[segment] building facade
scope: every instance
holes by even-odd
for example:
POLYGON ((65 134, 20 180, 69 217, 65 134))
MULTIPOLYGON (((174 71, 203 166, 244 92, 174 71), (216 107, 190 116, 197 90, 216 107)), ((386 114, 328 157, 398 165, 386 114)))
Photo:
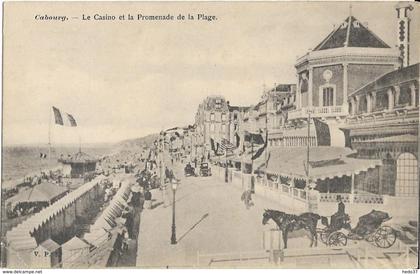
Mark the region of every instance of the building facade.
POLYGON ((358 151, 358 157, 362 158, 381 159, 383 163, 381 185, 375 186, 375 191, 379 193, 399 197, 418 197, 418 135, 419 113, 419 63, 387 73, 349 95, 348 100, 351 112, 347 119, 345 128, 349 129, 353 148, 358 151))
POLYGON ((195 118, 195 124, 196 130, 198 137, 198 143, 202 145, 201 154, 207 158, 208 153, 212 154, 211 143, 211 139, 212 139, 218 142, 225 138, 229 140, 230 139, 229 135, 230 117, 228 103, 223 96, 208 96, 199 106, 195 118))
POLYGON ((337 27, 318 45, 314 49, 298 59, 295 65, 298 77, 298 84, 296 106, 296 110, 290 111, 288 115, 289 120, 306 118, 309 112, 314 117, 329 119, 344 119, 348 113, 347 95, 381 75, 398 68, 400 64, 400 56, 398 50, 389 46, 353 16, 349 17, 337 27))

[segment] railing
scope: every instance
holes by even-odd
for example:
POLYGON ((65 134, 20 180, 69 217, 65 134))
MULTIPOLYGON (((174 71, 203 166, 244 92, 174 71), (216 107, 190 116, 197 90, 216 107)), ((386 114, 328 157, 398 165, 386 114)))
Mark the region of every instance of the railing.
POLYGON ((282 184, 281 185, 282 192, 290 194, 290 187, 286 185, 282 184))
POLYGON ((346 203, 355 203, 376 204, 383 204, 383 196, 381 195, 370 193, 357 194, 343 193, 319 193, 319 202, 324 203, 333 202, 337 202, 337 197, 339 196, 341 197, 343 202, 346 203))
POLYGON ((388 120, 392 120, 403 117, 418 117, 419 106, 413 107, 408 106, 401 108, 395 108, 391 110, 385 109, 380 110, 376 110, 372 112, 366 113, 361 113, 353 115, 347 116, 346 123, 350 124, 365 123, 372 122, 376 123, 383 122, 388 120))
POLYGON ((219 253, 205 254, 201 254, 197 251, 196 267, 204 266, 209 267, 215 264, 226 264, 230 265, 235 262, 240 264, 251 261, 259 260, 264 262, 268 262, 269 256, 265 250, 259 250, 255 251, 246 251, 219 253))
POLYGON ((341 197, 343 202, 346 203, 350 203, 351 199, 352 200, 349 193, 320 193, 319 200, 321 202, 337 202, 337 197, 339 196, 341 197))
MULTIPOLYGON (((283 250, 283 257, 277 265, 281 267, 284 261, 287 267, 305 267, 313 265, 315 261, 321 265, 325 264, 330 267, 341 267, 345 265, 339 263, 351 264, 355 268, 415 268, 418 257, 417 251, 417 245, 394 247, 380 251, 374 247, 354 245, 355 246, 335 247, 323 247, 287 249, 283 250), (389 253, 394 255, 392 260, 387 258, 389 253), (399 256, 396 259, 395 255, 399 256), (345 258, 349 259, 346 262, 345 258), (398 258, 398 261, 393 261, 398 258)), ((274 262, 270 262, 269 254, 264 250, 259 251, 231 252, 222 253, 202 254, 197 251, 196 263, 196 267, 213 267, 240 265, 247 262, 253 262, 266 266, 274 266, 274 262)))
POLYGON ((376 204, 383 204, 383 197, 382 195, 374 194, 354 194, 353 201, 355 203, 359 203, 376 204))
POLYGON ((329 106, 325 107, 305 107, 300 109, 294 110, 288 112, 288 119, 305 118, 310 114, 314 117, 318 117, 337 116, 344 116, 348 114, 348 113, 347 109, 343 106, 329 106))
POLYGON ((303 200, 306 200, 306 191, 304 190, 299 190, 299 198, 303 200))

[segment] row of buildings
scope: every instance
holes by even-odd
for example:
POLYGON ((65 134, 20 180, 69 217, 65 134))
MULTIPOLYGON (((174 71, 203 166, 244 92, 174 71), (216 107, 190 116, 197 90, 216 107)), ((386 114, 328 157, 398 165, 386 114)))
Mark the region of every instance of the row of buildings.
MULTIPOLYGON (((297 83, 277 84, 273 88, 264 91, 259 102, 250 106, 234 106, 222 96, 209 96, 199 105, 195 117, 195 124, 183 129, 179 139, 178 152, 189 160, 201 159, 220 160, 220 156, 215 157, 211 142, 227 140, 238 148, 223 159, 235 167, 253 174, 257 171, 264 173, 273 186, 280 188, 285 185, 287 193, 293 196, 293 188, 304 192, 308 187, 308 180, 315 182, 317 190, 321 192, 321 200, 334 201, 338 194, 348 202, 380 203, 404 197, 405 202, 412 201, 413 208, 418 206, 418 139, 419 105, 419 63, 410 64, 410 11, 414 8, 409 4, 398 4, 396 22, 398 31, 396 47, 391 47, 355 17, 351 15, 342 22, 312 50, 296 60, 297 83), (247 132, 258 133, 267 137, 268 148, 263 158, 250 160, 249 143, 244 143, 247 132), (320 147, 320 138, 312 118, 318 119, 328 126, 330 136, 328 147, 320 147), (304 147, 310 146, 309 176, 304 168, 306 153, 304 147), (292 162, 291 158, 295 159, 294 166, 283 163, 292 162), (248 164, 250 168, 240 168, 248 164)), ((306 200, 306 191, 302 196, 306 200)))

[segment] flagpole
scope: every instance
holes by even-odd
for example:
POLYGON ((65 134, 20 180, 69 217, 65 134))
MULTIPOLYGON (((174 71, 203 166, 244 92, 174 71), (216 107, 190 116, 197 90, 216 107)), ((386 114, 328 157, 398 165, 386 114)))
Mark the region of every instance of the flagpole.
POLYGON ((225 183, 228 183, 228 169, 227 154, 227 148, 225 148, 225 183))
POLYGON ((253 165, 254 159, 253 161, 254 150, 252 149, 254 148, 253 144, 254 146, 253 139, 255 137, 251 136, 251 175, 253 175, 253 165))
POLYGON ((312 114, 308 113, 308 123, 307 134, 308 132, 307 139, 307 154, 306 169, 307 183, 309 188, 309 167, 310 149, 310 123, 311 115, 312 114))
POLYGON ((51 160, 51 109, 49 109, 49 118, 48 135, 48 164, 50 164, 51 160))
MULTIPOLYGON (((268 159, 268 104, 269 94, 267 94, 266 103, 266 117, 265 121, 266 133, 266 140, 267 146, 265 150, 265 174, 264 178, 267 179, 267 175, 268 159)), ((275 90, 274 90, 276 93, 276 84, 274 85, 275 90)), ((264 86, 264 93, 265 91, 265 84, 264 86)))

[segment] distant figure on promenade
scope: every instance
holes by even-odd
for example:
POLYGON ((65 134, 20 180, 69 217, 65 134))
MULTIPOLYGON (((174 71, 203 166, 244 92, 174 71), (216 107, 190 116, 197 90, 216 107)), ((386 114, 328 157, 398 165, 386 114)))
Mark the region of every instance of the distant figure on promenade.
POLYGON ((152 209, 152 195, 150 191, 148 190, 150 189, 147 189, 144 195, 145 199, 146 207, 148 209, 152 209))
POLYGON ((126 219, 125 223, 125 227, 126 227, 128 233, 128 237, 131 239, 133 239, 133 231, 134 219, 133 212, 131 209, 127 209, 123 212, 122 217, 126 219))
POLYGON ((171 183, 175 181, 175 182, 179 181, 175 176, 173 172, 174 171, 167 168, 169 167, 166 167, 165 170, 165 175, 167 182, 171 183))
POLYGON ((141 197, 140 186, 134 188, 135 191, 132 191, 131 203, 133 207, 137 207, 137 208, 141 206, 141 197))
POLYGON ((241 202, 242 200, 245 204, 247 210, 248 209, 252 206, 254 205, 252 201, 252 191, 250 190, 246 190, 246 192, 245 190, 241 196, 241 202))
POLYGON ((338 207, 337 212, 333 215, 331 217, 331 226, 334 227, 342 227, 343 222, 345 218, 345 206, 340 195, 337 196, 338 207))

